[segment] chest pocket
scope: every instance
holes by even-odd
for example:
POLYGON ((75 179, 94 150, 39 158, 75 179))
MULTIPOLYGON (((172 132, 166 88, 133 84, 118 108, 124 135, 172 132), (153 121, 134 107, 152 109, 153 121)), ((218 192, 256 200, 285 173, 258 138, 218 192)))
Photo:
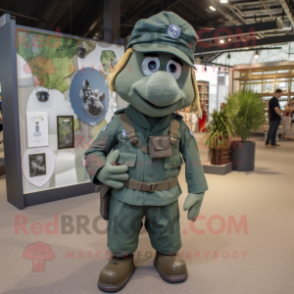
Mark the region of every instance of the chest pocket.
POLYGON ((165 159, 164 164, 164 169, 168 169, 167 170, 180 167, 183 163, 183 161, 180 153, 172 155, 170 158, 165 159))
POLYGON ((129 167, 134 167, 136 166, 136 162, 137 156, 136 154, 128 153, 120 153, 119 159, 118 160, 118 164, 121 165, 127 165, 129 167))

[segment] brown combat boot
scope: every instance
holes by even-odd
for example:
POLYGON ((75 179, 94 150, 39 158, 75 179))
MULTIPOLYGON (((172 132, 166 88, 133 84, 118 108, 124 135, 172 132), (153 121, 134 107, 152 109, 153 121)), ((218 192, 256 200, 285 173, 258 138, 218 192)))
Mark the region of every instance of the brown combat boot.
POLYGON ((188 273, 186 267, 185 262, 182 260, 177 256, 173 256, 163 255, 158 252, 157 252, 154 260, 154 264, 160 275, 162 279, 168 282, 172 283, 181 282, 186 280, 188 276, 188 273))
POLYGON ((98 288, 103 291, 112 292, 118 291, 122 289, 128 282, 130 278, 135 270, 135 264, 134 266, 133 256, 129 256, 128 258, 120 258, 112 257, 106 266, 102 270, 99 277, 98 282, 98 288))

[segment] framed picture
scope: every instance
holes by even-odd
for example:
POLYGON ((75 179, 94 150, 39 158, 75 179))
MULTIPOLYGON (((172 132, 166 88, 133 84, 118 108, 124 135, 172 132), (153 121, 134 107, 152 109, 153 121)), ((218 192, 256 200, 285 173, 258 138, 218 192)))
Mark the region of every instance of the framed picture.
POLYGON ((27 144, 28 148, 37 147, 44 147, 49 146, 48 122, 48 113, 46 112, 28 112, 26 113, 27 121, 27 144))
POLYGON ((57 124, 58 144, 58 149, 74 148, 75 147, 74 136, 74 116, 57 116, 57 124))
POLYGON ((29 175, 32 179, 32 177, 42 176, 46 175, 46 155, 45 153, 42 153, 38 154, 30 154, 29 157, 29 175))

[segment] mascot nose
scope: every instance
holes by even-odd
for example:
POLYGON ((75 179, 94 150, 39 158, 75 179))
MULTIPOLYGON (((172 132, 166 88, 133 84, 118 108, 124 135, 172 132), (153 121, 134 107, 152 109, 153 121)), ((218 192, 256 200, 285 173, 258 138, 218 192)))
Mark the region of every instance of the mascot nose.
POLYGON ((178 101, 184 97, 184 93, 179 87, 174 77, 169 73, 165 71, 158 71, 151 75, 148 80, 146 86, 146 97, 149 102, 157 106, 162 107, 168 106, 178 101))

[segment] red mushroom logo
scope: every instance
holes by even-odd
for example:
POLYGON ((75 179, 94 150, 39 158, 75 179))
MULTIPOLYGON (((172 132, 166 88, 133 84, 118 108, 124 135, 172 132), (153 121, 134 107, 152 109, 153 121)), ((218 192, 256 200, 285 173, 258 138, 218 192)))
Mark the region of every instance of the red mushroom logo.
POLYGON ((23 257, 27 260, 32 260, 33 270, 33 272, 44 272, 45 270, 45 264, 47 259, 47 261, 51 261, 54 259, 55 255, 51 248, 51 246, 42 242, 39 241, 35 243, 28 245, 26 249, 23 253, 23 257))

